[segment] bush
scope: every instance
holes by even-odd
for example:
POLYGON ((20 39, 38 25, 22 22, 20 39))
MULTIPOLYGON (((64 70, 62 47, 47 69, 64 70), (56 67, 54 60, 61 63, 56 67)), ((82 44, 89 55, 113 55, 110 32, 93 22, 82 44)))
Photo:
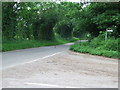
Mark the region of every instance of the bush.
POLYGON ((97 37, 92 40, 90 41, 92 42, 85 42, 77 43, 71 46, 70 49, 71 50, 78 52, 85 53, 89 53, 93 55, 97 55, 102 56, 113 58, 120 58, 119 53, 120 50, 118 50, 118 42, 120 39, 120 38, 117 39, 111 38, 105 41, 105 39, 104 41, 101 37, 97 37))
POLYGON ((103 46, 103 49, 109 50, 118 51, 118 38, 117 40, 113 39, 108 39, 110 40, 107 40, 103 46))
POLYGON ((99 46, 104 44, 103 38, 102 40, 100 37, 96 37, 98 38, 94 38, 90 43, 90 47, 91 46, 95 48, 99 46))

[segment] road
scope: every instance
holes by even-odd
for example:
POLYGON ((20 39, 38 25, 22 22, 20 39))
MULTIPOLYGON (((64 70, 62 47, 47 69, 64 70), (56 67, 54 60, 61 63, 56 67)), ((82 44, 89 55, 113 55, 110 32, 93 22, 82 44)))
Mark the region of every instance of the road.
POLYGON ((2 80, 3 88, 118 88, 118 60, 116 59, 108 58, 86 54, 72 52, 68 50, 69 46, 70 45, 74 43, 67 43, 69 44, 59 45, 55 48, 54 46, 35 48, 20 50, 18 50, 6 52, 3 53, 3 60, 4 65, 2 73, 2 80))
POLYGON ((67 50, 53 56, 48 57, 41 60, 41 59, 34 62, 22 64, 23 65, 17 65, 13 67, 4 69, 2 78, 3 76, 2 82, 3 88, 118 88, 118 62, 116 59, 112 59, 103 57, 90 55, 88 54, 84 54, 72 52, 67 50))
MULTIPOLYGON (((47 46, 43 47, 35 48, 24 49, 11 51, 5 52, 2 53, 2 69, 8 68, 13 66, 28 62, 36 60, 41 58, 55 54, 63 51, 68 50, 70 45, 75 44, 73 43, 66 43, 68 44, 58 45, 57 45, 55 49, 55 46, 47 46)), ((80 40, 76 42, 75 43, 87 41, 88 40, 80 40)))
MULTIPOLYGON (((39 59, 43 57, 49 56, 63 51, 68 50, 70 45, 75 44, 73 43, 70 43, 62 45, 57 45, 55 49, 55 46, 49 46, 36 48, 32 48, 19 50, 4 52, 2 54, 2 67, 3 69, 8 68, 12 66, 18 65, 24 63, 31 61, 33 61, 39 59)), ((79 40, 78 42, 80 42, 79 40)))

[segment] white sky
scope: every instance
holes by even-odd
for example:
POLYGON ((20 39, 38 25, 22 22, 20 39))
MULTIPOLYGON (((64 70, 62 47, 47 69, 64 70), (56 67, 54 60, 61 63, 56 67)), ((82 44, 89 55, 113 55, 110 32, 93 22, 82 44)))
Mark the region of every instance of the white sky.
POLYGON ((89 0, 68 0, 66 1, 76 2, 80 2, 87 1, 91 1, 89 0))
POLYGON ((92 1, 97 2, 119 2, 120 0, 67 0, 65 1, 76 2, 88 2, 92 1))
POLYGON ((89 2, 93 0, 50 0, 52 1, 61 2, 61 1, 74 2, 79 2, 77 3, 82 2, 89 2))
MULTIPOLYGON (((59 1, 68 1, 68 2, 92 2, 92 1, 95 1, 95 2, 117 2, 120 1, 120 0, 2 0, 2 2, 6 2, 6 1, 21 1, 21 2, 33 2, 33 1, 36 2, 36 1, 58 1, 59 2, 59 1)), ((0 0, 1 1, 1 0, 0 0)))

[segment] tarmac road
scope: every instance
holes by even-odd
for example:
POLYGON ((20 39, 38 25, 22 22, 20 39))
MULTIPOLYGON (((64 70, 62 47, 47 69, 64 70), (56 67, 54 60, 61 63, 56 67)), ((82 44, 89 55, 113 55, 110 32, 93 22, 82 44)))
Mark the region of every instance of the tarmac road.
MULTIPOLYGON (((55 46, 47 46, 43 47, 35 48, 24 49, 11 51, 5 52, 2 53, 2 69, 8 68, 12 66, 18 65, 24 63, 36 60, 41 58, 55 54, 56 54, 63 51, 68 50, 70 45, 75 44, 73 43, 66 43, 68 44, 61 45, 57 45, 55 49, 55 46)), ((82 42, 87 40, 81 40, 82 42)), ((81 42, 79 41, 78 41, 76 42, 81 42)))
POLYGON ((2 84, 3 88, 118 88, 118 60, 116 59, 107 58, 103 57, 86 54, 72 52, 68 50, 67 50, 52 56, 32 62, 23 64, 24 65, 16 65, 16 66, 4 69, 2 73, 2 84))
POLYGON ((2 80, 2 87, 5 88, 118 88, 118 61, 117 59, 107 58, 101 56, 97 56, 86 54, 72 52, 68 50, 70 45, 74 43, 67 43, 69 44, 59 45, 55 48, 55 46, 42 47, 38 48, 34 48, 5 52, 3 54, 3 61, 2 80))
POLYGON ((54 46, 43 47, 37 48, 33 48, 20 50, 5 52, 4 51, 2 55, 3 57, 2 59, 3 63, 2 61, 3 68, 2 66, 3 69, 8 67, 16 65, 27 62, 35 60, 39 58, 45 57, 46 56, 51 55, 55 53, 60 52, 67 50, 69 46, 67 45, 60 45, 55 48, 54 46))

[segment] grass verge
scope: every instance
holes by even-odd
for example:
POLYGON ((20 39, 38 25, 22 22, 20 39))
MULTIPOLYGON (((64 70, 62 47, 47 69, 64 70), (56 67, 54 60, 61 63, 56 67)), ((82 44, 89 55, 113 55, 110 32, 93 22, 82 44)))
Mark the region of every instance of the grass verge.
POLYGON ((75 38, 71 38, 70 40, 66 40, 54 41, 43 41, 29 40, 20 40, 8 41, 8 40, 2 43, 2 50, 0 51, 6 52, 4 51, 8 51, 20 49, 33 48, 37 47, 46 46, 58 45, 67 43, 76 41, 79 39, 75 38))
POLYGON ((112 58, 116 58, 120 59, 120 54, 119 56, 120 51, 118 49, 119 45, 118 47, 118 39, 108 39, 107 41, 103 40, 102 39, 98 37, 98 38, 93 39, 91 42, 85 42, 77 43, 73 45, 70 46, 70 50, 77 52, 84 53, 88 53, 94 55, 103 56, 112 58))

